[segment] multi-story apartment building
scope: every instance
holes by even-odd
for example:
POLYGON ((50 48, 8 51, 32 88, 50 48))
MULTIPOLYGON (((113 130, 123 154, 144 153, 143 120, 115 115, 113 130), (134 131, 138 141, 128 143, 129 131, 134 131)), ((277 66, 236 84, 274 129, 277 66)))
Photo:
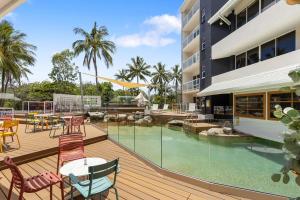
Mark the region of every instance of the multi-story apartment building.
POLYGON ((202 114, 213 114, 215 118, 228 119, 233 119, 236 129, 242 132, 274 140, 281 141, 279 134, 284 128, 274 117, 272 113, 276 104, 280 104, 284 107, 292 106, 300 110, 300 98, 293 93, 280 91, 281 87, 292 84, 287 73, 300 66, 300 5, 288 5, 285 0, 185 0, 181 7, 182 17, 182 57, 183 79, 183 102, 197 102, 202 114))

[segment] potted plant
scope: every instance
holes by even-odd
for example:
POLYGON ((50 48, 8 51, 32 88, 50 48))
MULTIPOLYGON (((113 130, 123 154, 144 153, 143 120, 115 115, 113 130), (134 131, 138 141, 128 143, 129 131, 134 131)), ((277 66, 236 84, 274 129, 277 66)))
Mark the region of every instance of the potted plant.
MULTIPOLYGON (((279 182, 281 179, 283 183, 287 184, 290 180, 289 172, 295 173, 295 181, 300 187, 300 112, 294 108, 288 107, 283 109, 279 104, 275 106, 274 116, 280 120, 284 125, 288 127, 288 130, 283 133, 283 144, 282 149, 285 155, 287 161, 280 171, 280 173, 276 173, 272 175, 272 180, 275 182, 279 182)), ((300 96, 300 68, 292 71, 288 74, 294 82, 293 86, 289 87, 281 88, 284 90, 294 92, 298 96, 300 96)))

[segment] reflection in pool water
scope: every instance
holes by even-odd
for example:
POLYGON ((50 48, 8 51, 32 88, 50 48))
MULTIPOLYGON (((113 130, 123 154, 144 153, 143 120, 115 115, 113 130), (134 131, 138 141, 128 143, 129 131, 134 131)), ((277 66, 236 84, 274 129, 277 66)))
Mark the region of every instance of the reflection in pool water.
POLYGON ((135 151, 139 154, 164 168, 190 176, 213 182, 264 192, 282 195, 292 197, 300 196, 300 189, 292 179, 289 184, 277 183, 273 183, 270 177, 274 172, 278 172, 285 161, 280 144, 265 140, 256 138, 228 138, 200 136, 193 134, 187 134, 181 129, 170 129, 167 127, 154 126, 150 127, 130 126, 109 126, 108 130, 110 138, 119 142, 123 145, 133 150, 135 144, 135 151), (162 138, 162 158, 161 155, 161 136, 162 138))

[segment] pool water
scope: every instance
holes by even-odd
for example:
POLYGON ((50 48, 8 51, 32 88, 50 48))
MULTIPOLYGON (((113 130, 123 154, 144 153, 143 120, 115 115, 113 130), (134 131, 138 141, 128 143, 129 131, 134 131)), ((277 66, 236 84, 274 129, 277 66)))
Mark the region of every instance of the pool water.
POLYGON ((109 126, 108 131, 109 137, 141 155, 147 159, 164 168, 189 176, 212 182, 269 193, 292 197, 296 197, 300 196, 300 187, 296 185, 294 180, 295 176, 291 173, 291 181, 287 184, 272 182, 271 177, 272 173, 276 173, 280 170, 283 163, 285 163, 283 154, 281 150, 280 144, 257 138, 227 138, 199 136, 195 134, 186 133, 180 128, 169 128, 166 126, 153 126, 149 127, 133 126, 109 126))

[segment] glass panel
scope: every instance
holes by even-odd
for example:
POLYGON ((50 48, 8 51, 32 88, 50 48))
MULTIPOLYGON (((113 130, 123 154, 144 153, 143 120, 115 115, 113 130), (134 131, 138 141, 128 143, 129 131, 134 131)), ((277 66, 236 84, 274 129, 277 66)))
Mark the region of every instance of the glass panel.
POLYGON ((258 62, 259 60, 259 48, 258 47, 251 50, 250 49, 247 53, 247 65, 250 65, 258 62))
POLYGON ((270 97, 270 101, 273 102, 289 101, 293 100, 291 98, 291 93, 280 93, 278 94, 271 94, 270 97))
POLYGON ((263 95, 251 95, 247 96, 236 96, 235 106, 236 108, 236 115, 238 116, 242 116, 252 118, 263 118, 264 116, 264 100, 263 95))
POLYGON ((119 119, 118 118, 119 124, 118 128, 119 136, 119 143, 123 145, 132 150, 134 150, 134 143, 135 125, 134 121, 135 123, 136 116, 133 114, 120 114, 118 115, 119 119))
POLYGON ((237 56, 236 57, 236 69, 246 66, 246 53, 242 53, 244 54, 241 54, 237 56))
POLYGON ((266 9, 275 3, 275 0, 261 0, 261 9, 262 11, 266 9))
POLYGON ((246 9, 243 11, 242 11, 237 15, 236 26, 237 29, 242 26, 246 23, 246 9))
POLYGON ((261 59, 262 61, 267 59, 272 58, 275 56, 275 40, 273 40, 271 41, 266 43, 261 46, 261 59))
POLYGON ((290 52, 295 50, 295 43, 296 45, 295 36, 295 31, 292 32, 278 38, 277 39, 277 43, 276 48, 277 46, 276 53, 277 51, 277 56, 290 52))
POLYGON ((114 117, 110 116, 112 117, 107 117, 103 120, 104 121, 102 122, 107 124, 107 130, 109 138, 110 138, 115 141, 117 142, 119 141, 118 132, 118 123, 115 116, 114 117))
POLYGON ((256 0, 252 5, 247 8, 247 20, 248 22, 258 15, 259 13, 259 2, 260 1, 256 0))

